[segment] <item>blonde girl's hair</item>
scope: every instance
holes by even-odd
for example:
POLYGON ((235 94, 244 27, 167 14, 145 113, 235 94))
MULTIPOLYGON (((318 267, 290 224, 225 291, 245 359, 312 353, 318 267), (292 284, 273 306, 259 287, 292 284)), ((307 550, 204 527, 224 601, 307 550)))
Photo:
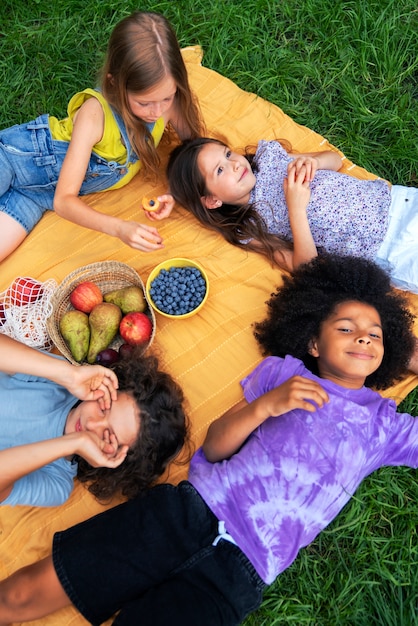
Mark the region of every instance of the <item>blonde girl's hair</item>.
POLYGON ((186 69, 175 32, 166 18, 158 13, 137 11, 120 21, 115 27, 110 37, 105 61, 101 73, 101 87, 104 97, 120 114, 125 124, 129 138, 134 150, 141 159, 144 174, 157 174, 160 161, 151 135, 145 123, 131 113, 128 103, 128 92, 139 93, 149 90, 168 77, 172 77, 177 87, 175 99, 191 138, 198 137, 202 132, 203 126, 197 102, 190 88, 186 69))

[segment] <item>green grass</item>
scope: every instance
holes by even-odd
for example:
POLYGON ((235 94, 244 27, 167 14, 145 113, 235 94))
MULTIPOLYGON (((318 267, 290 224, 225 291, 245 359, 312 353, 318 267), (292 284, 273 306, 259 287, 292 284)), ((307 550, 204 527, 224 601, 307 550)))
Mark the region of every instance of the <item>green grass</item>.
MULTIPOLYGON (((416 0, 188 0, 134 1, 128 0, 56 0, 46 3, 36 0, 3 0, 0 4, 0 128, 28 120, 45 111, 63 117, 69 97, 77 90, 93 84, 113 25, 136 8, 149 9, 164 13, 173 23, 182 45, 199 44, 205 49, 204 64, 232 79, 241 87, 274 102, 297 121, 317 131, 345 152, 348 158, 394 183, 418 186, 418 156, 417 123, 418 118, 417 51, 418 14, 416 0)), ((355 496, 331 526, 307 548, 267 592, 262 608, 246 621, 246 626, 277 626, 287 624, 303 626, 417 626, 418 586, 417 512, 418 488, 415 471, 405 468, 384 468, 364 481, 355 496)), ((418 392, 411 393, 402 404, 400 409, 418 415, 418 392)))

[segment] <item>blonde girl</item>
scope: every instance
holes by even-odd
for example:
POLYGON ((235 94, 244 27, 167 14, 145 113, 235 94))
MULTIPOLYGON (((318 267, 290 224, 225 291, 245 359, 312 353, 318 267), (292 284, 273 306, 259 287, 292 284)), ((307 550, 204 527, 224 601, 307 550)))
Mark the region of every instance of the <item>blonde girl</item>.
MULTIPOLYGON (((104 214, 88 205, 83 199, 83 195, 124 186, 140 171, 145 175, 156 174, 159 166, 157 147, 167 126, 173 128, 182 140, 199 136, 201 129, 201 120, 198 107, 190 89, 186 70, 175 33, 166 18, 154 12, 135 12, 117 24, 111 35, 102 72, 100 89, 86 89, 72 97, 68 106, 68 117, 62 120, 45 114, 33 121, 0 131, 0 261, 16 249, 48 209, 77 224, 118 238, 127 245, 144 252, 152 251, 164 247, 156 228, 104 214)), ((170 196, 161 196, 160 201, 163 207, 170 196)))

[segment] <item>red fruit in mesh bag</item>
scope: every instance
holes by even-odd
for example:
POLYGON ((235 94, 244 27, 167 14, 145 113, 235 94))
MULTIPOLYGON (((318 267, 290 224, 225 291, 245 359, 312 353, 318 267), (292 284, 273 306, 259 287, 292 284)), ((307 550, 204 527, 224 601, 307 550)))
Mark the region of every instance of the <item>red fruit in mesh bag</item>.
POLYGON ((6 295, 10 300, 10 304, 20 306, 35 302, 42 296, 44 289, 43 284, 30 277, 17 277, 7 290, 6 295))
POLYGON ((83 312, 89 314, 96 305, 102 303, 103 297, 101 290, 95 283, 89 281, 85 281, 76 286, 70 294, 70 301, 74 308, 83 312))
POLYGON ((0 326, 2 326, 5 322, 6 321, 5 308, 3 303, 0 303, 0 326))

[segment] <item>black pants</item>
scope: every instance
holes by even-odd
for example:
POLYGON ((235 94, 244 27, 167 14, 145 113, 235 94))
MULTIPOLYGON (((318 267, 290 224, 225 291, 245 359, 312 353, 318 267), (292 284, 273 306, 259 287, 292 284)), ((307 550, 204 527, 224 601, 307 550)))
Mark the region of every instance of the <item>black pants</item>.
POLYGON ((53 551, 54 564, 61 583, 74 605, 94 625, 99 625, 118 611, 114 626, 167 626, 216 626, 240 624, 248 614, 260 605, 264 584, 242 551, 234 544, 224 540, 212 545, 218 534, 218 521, 191 484, 186 481, 177 486, 160 485, 150 490, 146 495, 109 510, 54 536, 53 551))

